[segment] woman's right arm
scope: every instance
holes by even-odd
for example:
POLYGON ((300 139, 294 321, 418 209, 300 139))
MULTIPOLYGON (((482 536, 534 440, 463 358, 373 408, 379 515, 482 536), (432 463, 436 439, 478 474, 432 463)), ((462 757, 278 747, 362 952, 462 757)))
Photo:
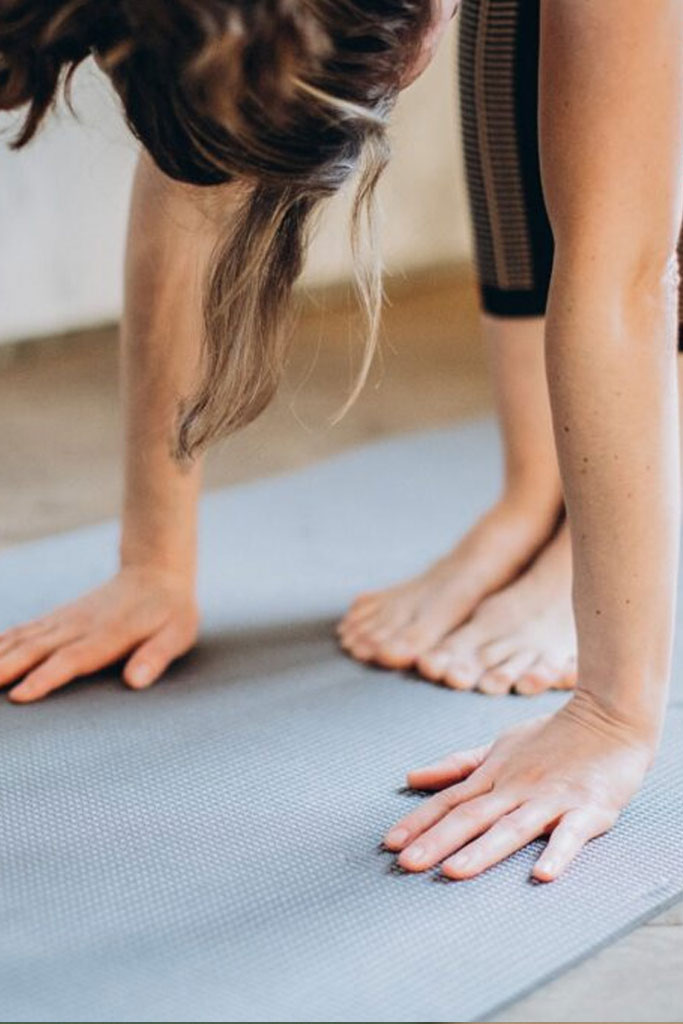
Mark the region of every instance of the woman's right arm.
POLYGON ((195 592, 198 500, 201 468, 180 469, 171 457, 170 446, 180 396, 189 392, 197 363, 202 327, 202 282, 217 230, 210 213, 218 198, 222 208, 231 201, 229 186, 221 188, 221 194, 171 182, 144 153, 139 160, 133 189, 126 258, 125 305, 121 331, 123 400, 125 425, 125 484, 119 573, 101 587, 38 620, 0 634, 0 685, 14 684, 9 697, 18 702, 33 702, 74 679, 124 658, 123 681, 137 689, 155 682, 169 664, 193 646, 199 629, 195 592))

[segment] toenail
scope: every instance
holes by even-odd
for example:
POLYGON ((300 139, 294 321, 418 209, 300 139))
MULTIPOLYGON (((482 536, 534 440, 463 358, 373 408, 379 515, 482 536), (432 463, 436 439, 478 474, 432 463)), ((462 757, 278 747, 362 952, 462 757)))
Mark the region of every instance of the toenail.
POLYGON ((474 673, 458 668, 454 668, 449 674, 449 678, 453 681, 454 685, 473 686, 476 681, 476 676, 474 673))

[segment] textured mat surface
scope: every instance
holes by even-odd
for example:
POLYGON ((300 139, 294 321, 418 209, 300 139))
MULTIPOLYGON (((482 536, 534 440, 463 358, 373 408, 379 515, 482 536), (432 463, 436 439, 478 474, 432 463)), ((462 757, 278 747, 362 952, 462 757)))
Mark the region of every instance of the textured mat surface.
MULTIPOLYGON (((355 590, 412 572, 451 541, 496 492, 498 465, 493 429, 486 423, 371 447, 292 476, 212 495, 204 505, 202 583, 207 637, 199 650, 174 669, 166 683, 144 695, 126 692, 112 674, 77 684, 38 707, 19 709, 0 703, 0 1020, 19 1021, 464 1021, 482 1018, 662 907, 683 890, 683 727, 678 670, 665 747, 644 791, 611 834, 595 842, 561 882, 545 887, 528 883, 533 847, 471 883, 447 884, 391 873, 391 858, 375 849, 383 831, 415 798, 397 793, 406 767, 486 738, 506 724, 558 704, 556 695, 532 702, 452 693, 404 677, 354 666, 335 651, 331 624, 355 590)), ((0 557, 0 625, 4 626, 74 595, 106 575, 115 559, 116 530, 108 525, 18 548, 0 557)))

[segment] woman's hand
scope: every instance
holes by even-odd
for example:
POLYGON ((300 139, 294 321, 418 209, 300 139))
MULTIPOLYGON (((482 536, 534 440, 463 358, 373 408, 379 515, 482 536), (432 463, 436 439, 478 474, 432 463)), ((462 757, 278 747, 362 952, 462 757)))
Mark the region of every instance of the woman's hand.
POLYGON ((390 830, 385 839, 385 847, 399 853, 398 864, 409 871, 423 871, 440 863, 444 875, 456 879, 472 878, 544 834, 551 834, 547 845, 533 869, 533 878, 548 882, 560 875, 588 841, 610 829, 641 784, 653 756, 654 744, 630 725, 616 720, 584 693, 578 693, 558 714, 529 721, 506 732, 492 746, 454 754, 437 764, 408 773, 408 784, 415 789, 440 790, 390 830))
POLYGON ((10 699, 21 704, 36 701, 78 677, 95 672, 128 655, 123 672, 123 681, 132 688, 142 689, 155 682, 174 659, 187 652, 195 643, 198 630, 198 614, 192 580, 182 575, 152 567, 127 566, 100 588, 42 618, 0 634, 0 687, 21 680, 9 693, 10 699))

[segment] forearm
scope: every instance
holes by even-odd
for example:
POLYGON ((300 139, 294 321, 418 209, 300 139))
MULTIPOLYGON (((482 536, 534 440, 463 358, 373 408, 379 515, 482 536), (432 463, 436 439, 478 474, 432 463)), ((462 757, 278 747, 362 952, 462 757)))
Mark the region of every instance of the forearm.
POLYGON ((123 564, 151 564, 193 577, 196 563, 197 510, 201 471, 200 463, 180 469, 170 454, 180 398, 189 392, 197 365, 202 333, 202 288, 208 259, 216 238, 215 222, 205 213, 205 195, 167 180, 143 154, 136 173, 131 206, 125 276, 125 306, 121 333, 123 401, 125 424, 125 483, 121 556, 123 564))
POLYGON ((669 675, 676 579, 679 509, 677 407, 675 348, 676 315, 671 282, 622 276, 606 263, 602 274, 594 261, 590 273, 583 260, 557 254, 547 321, 547 362, 558 449, 573 545, 574 565, 574 603, 579 646, 579 691, 595 696, 614 713, 657 733, 669 675))
POLYGON ((669 674, 677 561, 679 509, 676 364, 676 243, 681 221, 683 86, 680 53, 683 42, 683 9, 677 0, 625 5, 616 0, 543 0, 541 10, 540 132, 544 189, 556 245, 547 319, 546 356, 557 445, 573 544, 575 609, 578 638, 579 695, 595 698, 615 718, 638 725, 653 738, 658 732, 669 674))

